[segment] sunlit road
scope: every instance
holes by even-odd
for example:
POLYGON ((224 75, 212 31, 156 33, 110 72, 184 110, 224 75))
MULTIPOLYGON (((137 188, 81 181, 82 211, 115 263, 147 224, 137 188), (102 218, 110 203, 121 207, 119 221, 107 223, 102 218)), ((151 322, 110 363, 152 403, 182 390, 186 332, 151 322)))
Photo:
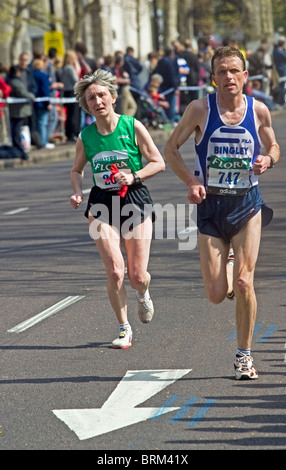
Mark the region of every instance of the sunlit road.
MULTIPOLYGON (((260 378, 252 383, 235 381, 233 373, 233 359, 236 348, 235 303, 226 301, 219 305, 210 305, 206 299, 201 279, 197 246, 185 251, 177 229, 175 239, 153 239, 149 269, 152 275, 151 293, 156 309, 153 321, 146 326, 139 322, 134 294, 128 286, 129 306, 129 319, 133 327, 134 340, 129 350, 112 350, 111 341, 117 336, 117 325, 107 299, 103 267, 89 234, 83 207, 75 212, 69 204, 71 160, 23 169, 6 170, 0 174, 1 187, 0 210, 1 229, 0 238, 1 271, 0 392, 1 403, 0 426, 0 449, 15 449, 80 450, 85 449, 131 451, 174 451, 182 457, 192 450, 221 449, 229 450, 272 449, 286 449, 285 353, 286 336, 285 315, 286 308, 285 191, 286 168, 285 157, 286 149, 285 114, 272 117, 282 152, 280 163, 261 178, 261 188, 264 199, 275 211, 274 220, 263 232, 259 259, 256 272, 256 289, 258 301, 258 315, 252 351, 260 378)), ((165 172, 148 182, 154 202, 163 205, 171 202, 174 208, 187 203, 185 189, 168 167, 165 172)), ((190 141, 183 150, 187 161, 192 165, 193 145, 190 141)), ((91 173, 86 171, 85 190, 91 185, 91 173)))

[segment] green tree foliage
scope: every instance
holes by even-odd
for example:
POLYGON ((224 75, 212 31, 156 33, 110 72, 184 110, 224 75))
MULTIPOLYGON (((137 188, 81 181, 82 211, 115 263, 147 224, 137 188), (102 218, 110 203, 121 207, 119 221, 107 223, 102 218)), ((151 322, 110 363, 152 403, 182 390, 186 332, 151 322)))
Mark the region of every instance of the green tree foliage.
POLYGON ((193 11, 194 26, 194 30, 195 36, 212 34, 214 32, 215 24, 215 6, 216 2, 211 2, 208 0, 194 0, 193 11))
POLYGON ((273 14, 274 30, 275 32, 279 32, 283 35, 285 36, 286 34, 286 4, 285 0, 273 0, 272 2, 273 14))

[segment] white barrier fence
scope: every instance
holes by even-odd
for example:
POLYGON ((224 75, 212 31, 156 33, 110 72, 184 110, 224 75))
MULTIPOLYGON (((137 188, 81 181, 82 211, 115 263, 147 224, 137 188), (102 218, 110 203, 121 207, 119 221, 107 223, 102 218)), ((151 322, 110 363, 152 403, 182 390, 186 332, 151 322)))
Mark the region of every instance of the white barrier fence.
MULTIPOLYGON (((75 97, 66 98, 68 97, 60 97, 56 98, 52 97, 47 97, 37 98, 32 102, 25 98, 20 98, 10 97, 6 99, 0 99, 0 103, 3 103, 4 107, 0 107, 0 145, 7 143, 11 144, 10 122, 9 115, 9 104, 18 104, 28 102, 32 103, 39 102, 44 102, 48 101, 50 104, 59 105, 63 108, 65 104, 77 102, 75 97)), ((200 86, 183 86, 179 87, 179 91, 201 91, 204 93, 208 92, 210 85, 205 84, 200 86)), ((248 76, 248 80, 261 80, 265 82, 269 82, 269 79, 263 75, 258 75, 249 77, 248 76)), ((142 94, 142 91, 134 88, 133 87, 129 87, 131 91, 133 91, 143 96, 149 97, 146 92, 142 94)), ((161 93, 166 96, 176 90, 175 88, 171 88, 161 93)), ((279 82, 286 82, 286 76, 284 77, 280 77, 279 82)))

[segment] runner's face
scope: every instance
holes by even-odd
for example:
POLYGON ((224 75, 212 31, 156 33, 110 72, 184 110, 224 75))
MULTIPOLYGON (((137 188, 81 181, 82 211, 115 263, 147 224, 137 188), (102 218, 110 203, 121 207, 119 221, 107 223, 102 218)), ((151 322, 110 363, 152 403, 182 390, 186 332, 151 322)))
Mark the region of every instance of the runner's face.
POLYGON ((236 95, 241 92, 246 81, 247 76, 248 72, 243 70, 243 66, 242 62, 239 57, 233 56, 235 57, 227 57, 220 59, 216 59, 214 62, 214 67, 213 80, 217 87, 220 93, 231 95, 236 95))
POLYGON ((107 87, 97 84, 91 84, 86 91, 86 100, 88 107, 91 112, 95 117, 104 116, 110 113, 113 109, 113 105, 115 102, 115 98, 113 98, 107 87))

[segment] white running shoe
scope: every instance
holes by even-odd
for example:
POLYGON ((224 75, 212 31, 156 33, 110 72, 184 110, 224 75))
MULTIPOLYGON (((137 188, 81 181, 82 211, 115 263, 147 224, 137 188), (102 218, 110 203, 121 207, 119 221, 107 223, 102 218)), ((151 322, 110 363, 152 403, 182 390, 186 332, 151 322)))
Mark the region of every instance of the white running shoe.
POLYGON ((126 349, 132 346, 132 332, 131 328, 125 328, 119 330, 119 335, 112 343, 112 348, 115 349, 126 349))
POLYGON ((154 314, 154 308, 153 303, 149 295, 149 298, 145 299, 138 299, 137 297, 138 303, 138 314, 139 318, 142 323, 147 323, 151 321, 154 314))
POLYGON ((258 374, 254 367, 253 366, 253 358, 250 356, 244 355, 242 356, 236 356, 234 362, 235 376, 237 380, 241 380, 256 379, 258 378, 258 374))

